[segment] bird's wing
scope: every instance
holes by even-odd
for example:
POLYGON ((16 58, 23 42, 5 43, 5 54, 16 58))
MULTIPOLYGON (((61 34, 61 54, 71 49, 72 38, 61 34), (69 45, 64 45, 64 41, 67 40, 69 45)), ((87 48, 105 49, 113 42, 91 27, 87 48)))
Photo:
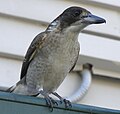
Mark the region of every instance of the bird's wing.
POLYGON ((20 79, 21 79, 26 75, 28 67, 30 63, 34 57, 37 51, 37 50, 39 46, 39 49, 42 47, 43 43, 46 38, 46 34, 47 35, 45 32, 41 32, 43 33, 38 34, 34 39, 28 49, 23 62, 21 70, 21 74, 20 79))
POLYGON ((76 57, 73 65, 69 72, 71 72, 74 68, 77 62, 79 56, 80 48, 78 43, 76 54, 78 55, 76 57))
POLYGON ((69 72, 71 72, 74 68, 77 62, 78 58, 78 56, 77 56, 73 66, 72 67, 69 72))

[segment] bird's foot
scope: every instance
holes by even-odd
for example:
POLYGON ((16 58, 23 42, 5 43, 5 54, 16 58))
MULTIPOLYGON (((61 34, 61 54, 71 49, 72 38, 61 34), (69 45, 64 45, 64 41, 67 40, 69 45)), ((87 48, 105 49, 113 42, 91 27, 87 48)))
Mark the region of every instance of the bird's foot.
POLYGON ((58 106, 58 104, 55 100, 50 97, 45 97, 46 103, 48 107, 49 107, 51 112, 53 111, 53 106, 56 105, 58 106))
POLYGON ((61 104, 64 103, 66 108, 71 107, 72 107, 72 105, 70 101, 63 98, 57 93, 55 92, 51 93, 60 99, 60 102, 61 104))
POLYGON ((53 99, 50 97, 51 100, 54 105, 58 106, 58 102, 53 99))
POLYGON ((72 107, 72 105, 70 101, 65 99, 63 99, 63 101, 65 105, 66 108, 71 107, 72 107))
POLYGON ((51 112, 53 111, 53 107, 54 105, 58 106, 58 105, 57 101, 56 101, 49 96, 46 92, 42 91, 40 91, 40 94, 44 96, 46 101, 47 106, 49 107, 51 112))
POLYGON ((72 105, 70 101, 62 98, 60 100, 61 105, 63 103, 64 103, 66 108, 71 107, 72 107, 72 105))

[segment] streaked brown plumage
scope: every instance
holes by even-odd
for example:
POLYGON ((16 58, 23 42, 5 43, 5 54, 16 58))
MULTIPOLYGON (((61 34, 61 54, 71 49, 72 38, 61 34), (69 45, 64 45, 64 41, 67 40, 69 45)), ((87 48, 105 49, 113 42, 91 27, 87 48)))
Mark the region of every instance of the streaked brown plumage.
POLYGON ((43 32, 37 35, 33 41, 32 42, 26 54, 25 58, 23 62, 21 73, 21 80, 17 83, 16 87, 13 87, 9 90, 15 93, 27 95, 35 95, 40 93, 44 96, 46 100, 48 105, 53 108, 53 104, 56 103, 53 99, 49 97, 49 94, 53 94, 59 98, 64 102, 66 106, 70 105, 70 102, 64 99, 54 92, 60 85, 67 75, 74 67, 77 61, 79 54, 79 49, 80 51, 78 40, 78 36, 80 32, 81 31, 87 26, 91 24, 98 24, 103 23, 106 21, 105 20, 99 17, 92 15, 90 12, 83 8, 79 7, 71 7, 67 9, 59 16, 52 22, 50 24, 47 29, 43 32))

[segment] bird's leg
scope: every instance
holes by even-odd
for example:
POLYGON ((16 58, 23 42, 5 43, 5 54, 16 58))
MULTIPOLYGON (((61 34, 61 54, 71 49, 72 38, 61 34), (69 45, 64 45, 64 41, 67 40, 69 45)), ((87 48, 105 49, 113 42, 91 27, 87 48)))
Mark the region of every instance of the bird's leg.
POLYGON ((42 90, 38 93, 42 95, 43 95, 46 101, 47 106, 51 109, 52 112, 53 110, 53 105, 58 105, 58 103, 53 99, 45 92, 42 90))
POLYGON ((63 98, 57 93, 56 92, 52 92, 52 94, 59 98, 61 103, 65 102, 64 103, 66 108, 68 107, 72 107, 71 102, 70 101, 63 98))

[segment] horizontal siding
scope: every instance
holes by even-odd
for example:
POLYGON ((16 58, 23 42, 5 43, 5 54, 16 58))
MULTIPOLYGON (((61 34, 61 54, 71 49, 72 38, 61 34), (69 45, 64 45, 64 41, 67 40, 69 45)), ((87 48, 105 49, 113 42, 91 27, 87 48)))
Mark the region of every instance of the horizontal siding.
MULTIPOLYGON (((0 18, 0 24, 2 29, 0 31, 0 43, 1 41, 0 48, 0 56, 15 59, 23 60, 23 58, 31 42, 36 35, 42 31, 44 31, 47 25, 48 24, 43 24, 42 26, 41 22, 22 18, 14 17, 6 15, 2 15, 0 18)), ((101 36, 97 36, 93 34, 91 34, 81 33, 79 36, 79 40, 81 47, 80 55, 83 55, 89 57, 93 57, 93 61, 92 64, 100 70, 96 70, 99 71, 97 74, 102 74, 103 71, 103 69, 108 71, 109 72, 104 72, 103 75, 109 75, 111 76, 120 78, 119 74, 120 72, 119 70, 120 68, 118 65, 120 61, 120 53, 118 53, 120 49, 120 42, 116 40, 111 40, 101 36), (109 62, 105 62, 103 61, 107 61, 111 62, 112 66, 111 67, 115 69, 112 70, 113 73, 111 75, 111 70, 110 66, 104 65, 105 64, 109 62), (100 63, 99 62, 98 63, 99 59, 101 59, 101 63, 103 63, 101 67, 98 67, 100 63), (95 60, 95 58, 97 62, 94 62, 95 60), (102 67, 102 71, 101 69, 102 67)), ((96 28, 100 26, 94 25, 90 26, 93 27, 95 26, 96 28)), ((86 61, 82 61, 83 63, 88 61, 88 59, 84 60, 86 61)), ((100 25, 101 27, 103 26, 101 25, 100 25)))
POLYGON ((97 27, 97 30, 95 26, 86 28, 86 30, 94 31, 95 32, 99 32, 103 34, 109 34, 113 36, 118 38, 120 35, 120 25, 119 21, 120 15, 119 11, 115 10, 111 10, 106 8, 101 7, 97 7, 93 5, 83 4, 79 2, 78 3, 74 2, 66 1, 60 0, 62 1, 56 1, 52 0, 52 1, 47 0, 41 1, 35 0, 34 2, 32 1, 25 0, 24 2, 19 0, 17 0, 13 2, 5 0, 6 1, 2 1, 0 5, 0 12, 3 13, 15 16, 21 17, 28 18, 36 20, 40 20, 44 22, 50 22, 59 14, 65 9, 70 6, 74 6, 75 5, 87 8, 89 10, 95 14, 105 18, 107 20, 107 24, 104 24, 97 27), (43 12, 45 13, 40 13, 43 12), (27 9, 26 7, 27 5, 27 9), (111 17, 112 15, 112 19, 111 17), (36 5, 33 5, 34 4, 36 5), (47 5, 48 4, 50 5, 47 5))
MULTIPOLYGON (((2 42, 0 46, 0 52, 12 53, 13 54, 24 56, 28 47, 35 36, 39 33, 43 31, 44 31, 46 26, 44 27, 39 25, 33 24, 35 23, 24 22, 24 18, 21 22, 21 20, 13 19, 15 18, 10 19, 9 16, 5 18, 1 17, 0 18, 0 23, 2 30, 1 28, 0 35, 0 42, 2 42)), ((120 49, 120 42, 118 41, 113 40, 105 39, 105 37, 102 37, 88 34, 82 33, 79 36, 79 41, 81 45, 81 54, 88 56, 92 56, 98 58, 105 59, 113 61, 120 62, 120 53, 117 52, 119 51, 115 51, 120 49)), ((92 27, 96 26, 96 25, 92 25, 92 27)), ((99 26, 95 27, 97 28, 99 26)))
POLYGON ((19 75, 21 64, 22 62, 17 60, 7 59, 9 58, 4 58, 0 57, 0 86, 10 87, 16 83, 19 79, 19 75))
POLYGON ((14 18, 9 18, 9 16, 7 17, 0 17, 0 23, 1 27, 0 34, 0 43, 1 41, 0 50, 1 52, 12 53, 16 54, 21 55, 23 56, 25 53, 28 47, 35 36, 37 34, 43 30, 43 29, 39 28, 41 27, 28 22, 24 22, 24 20, 21 21, 14 18))
POLYGON ((104 0, 104 1, 103 0, 80 0, 80 1, 83 1, 87 3, 88 1, 91 2, 91 4, 93 4, 96 3, 96 5, 102 5, 102 8, 105 4, 106 6, 110 6, 109 8, 111 8, 112 9, 112 7, 115 7, 116 9, 120 10, 120 9, 117 8, 120 8, 120 3, 119 0, 104 0), (111 6, 113 6, 111 7, 111 6))

